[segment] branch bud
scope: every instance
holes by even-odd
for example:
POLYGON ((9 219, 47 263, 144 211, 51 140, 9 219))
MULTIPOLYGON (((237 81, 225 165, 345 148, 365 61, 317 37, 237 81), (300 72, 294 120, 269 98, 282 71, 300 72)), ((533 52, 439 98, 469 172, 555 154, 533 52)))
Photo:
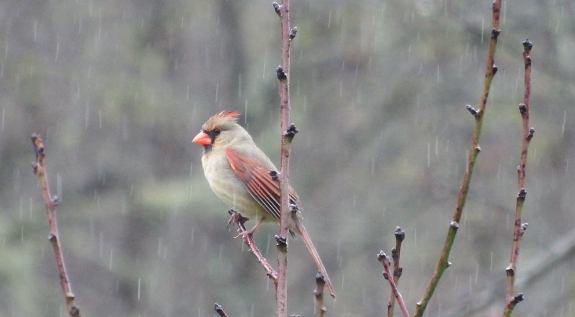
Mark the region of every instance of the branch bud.
POLYGON ((525 189, 523 188, 521 189, 520 190, 518 194, 518 199, 521 200, 525 200, 526 198, 527 193, 525 189))
POLYGON ((527 39, 522 43, 523 45, 524 51, 526 52, 530 52, 533 46, 532 42, 531 42, 527 39))
POLYGON ((287 239, 284 237, 280 235, 275 235, 276 245, 277 247, 282 248, 287 248, 287 239))
POLYGON ((526 136, 527 141, 531 141, 532 137, 533 138, 535 131, 536 130, 532 127, 533 128, 530 128, 528 133, 527 138, 526 136))
POLYGON ((403 241, 405 238, 405 231, 398 226, 395 230, 394 233, 395 236, 397 241, 403 241))
POLYGON ((501 31, 498 29, 492 29, 491 36, 492 38, 497 39, 501 31))
POLYGON ((287 75, 284 70, 282 66, 278 66, 276 69, 276 73, 277 77, 278 80, 283 81, 287 80, 287 75))
POLYGON ((476 116, 480 113, 477 110, 470 105, 466 105, 466 109, 474 116, 476 116))
POLYGON ((512 300, 515 305, 519 303, 524 300, 524 294, 522 293, 518 293, 518 294, 514 296, 513 300, 512 300))
POLYGON ((277 15, 281 17, 281 10, 282 6, 278 4, 278 3, 274 1, 272 4, 275 11, 277 15))
POLYGON ((277 181, 279 181, 279 172, 278 172, 274 170, 270 170, 269 173, 269 174, 272 178, 272 180, 277 181))
POLYGON ((514 271, 512 267, 510 266, 509 265, 506 269, 506 275, 509 276, 514 276, 514 271))
POLYGON ((528 227, 528 223, 522 223, 521 226, 522 230, 525 231, 526 231, 528 227))
POLYGON ((285 136, 291 139, 300 131, 296 128, 295 124, 292 123, 287 130, 285 136))
POLYGON ((289 35, 290 41, 294 39, 296 36, 298 29, 297 31, 297 27, 294 27, 290 29, 290 33, 289 35))

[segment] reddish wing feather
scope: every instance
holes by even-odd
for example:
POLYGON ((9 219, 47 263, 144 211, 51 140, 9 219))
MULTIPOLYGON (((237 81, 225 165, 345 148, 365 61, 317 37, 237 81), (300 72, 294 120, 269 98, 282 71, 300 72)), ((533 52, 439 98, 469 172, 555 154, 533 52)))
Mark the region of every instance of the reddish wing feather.
MULTIPOLYGON (((280 216, 280 194, 279 182, 273 180, 270 174, 270 170, 265 167, 258 161, 246 155, 242 154, 228 147, 225 151, 230 165, 236 174, 250 194, 257 202, 267 210, 269 214, 279 220, 280 216)), ((290 203, 297 203, 298 199, 292 188, 290 186, 290 203)))
MULTIPOLYGON (((227 147, 225 152, 231 167, 242 182, 252 197, 269 212, 268 213, 278 220, 280 219, 279 197, 280 190, 278 181, 274 181, 269 173, 269 169, 258 161, 227 147)), ((304 226, 299 221, 299 215, 292 214, 293 223, 294 227, 289 230, 294 236, 294 231, 301 235, 302 239, 312 256, 319 270, 326 280, 326 285, 332 297, 335 297, 332 284, 325 268, 316 249, 311 240, 304 226)), ((290 204, 298 204, 298 199, 294 190, 290 186, 289 190, 290 204)))

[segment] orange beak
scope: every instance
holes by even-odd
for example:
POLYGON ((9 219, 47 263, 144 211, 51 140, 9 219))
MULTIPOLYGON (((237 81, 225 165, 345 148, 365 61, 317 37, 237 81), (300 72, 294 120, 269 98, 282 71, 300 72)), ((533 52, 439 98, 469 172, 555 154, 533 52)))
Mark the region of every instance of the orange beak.
POLYGON ((196 135, 192 140, 191 142, 196 143, 202 145, 210 145, 212 142, 211 138, 208 134, 203 131, 202 131, 196 135))

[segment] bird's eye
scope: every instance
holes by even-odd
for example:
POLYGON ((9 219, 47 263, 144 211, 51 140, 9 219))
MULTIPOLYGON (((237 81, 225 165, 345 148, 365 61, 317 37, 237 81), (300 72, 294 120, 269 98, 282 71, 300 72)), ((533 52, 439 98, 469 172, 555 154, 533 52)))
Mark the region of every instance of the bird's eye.
POLYGON ((216 128, 212 130, 214 135, 215 136, 219 135, 221 133, 221 129, 217 128, 216 128))

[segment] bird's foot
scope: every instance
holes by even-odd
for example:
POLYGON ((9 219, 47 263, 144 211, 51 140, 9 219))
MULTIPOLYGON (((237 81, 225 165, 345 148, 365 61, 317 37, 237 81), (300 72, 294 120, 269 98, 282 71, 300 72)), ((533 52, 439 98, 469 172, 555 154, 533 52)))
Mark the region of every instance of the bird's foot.
POLYGON ((237 238, 241 236, 243 240, 249 236, 253 236, 253 234, 260 225, 264 222, 265 218, 263 218, 258 221, 258 222, 254 227, 249 230, 246 230, 242 223, 242 226, 237 230, 241 233, 234 238, 237 238))
POLYGON ((240 238, 245 239, 253 235, 254 230, 243 231, 242 229, 238 229, 239 234, 234 237, 234 239, 236 238, 240 238))
POLYGON ((236 224, 241 228, 243 227, 245 231, 245 227, 244 224, 250 219, 245 217, 244 217, 238 212, 232 209, 231 209, 227 212, 230 214, 230 218, 228 221, 227 227, 230 228, 228 227, 232 224, 236 224))

